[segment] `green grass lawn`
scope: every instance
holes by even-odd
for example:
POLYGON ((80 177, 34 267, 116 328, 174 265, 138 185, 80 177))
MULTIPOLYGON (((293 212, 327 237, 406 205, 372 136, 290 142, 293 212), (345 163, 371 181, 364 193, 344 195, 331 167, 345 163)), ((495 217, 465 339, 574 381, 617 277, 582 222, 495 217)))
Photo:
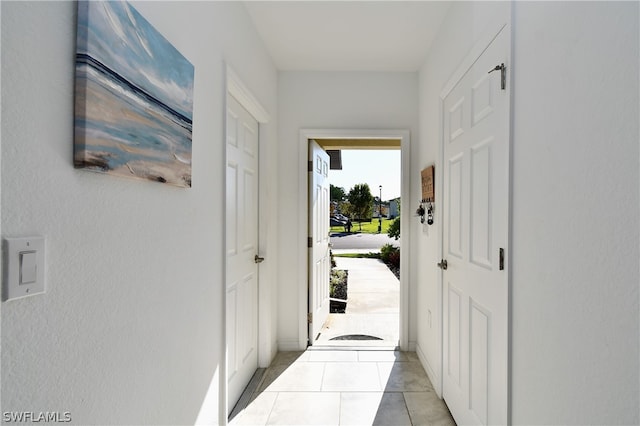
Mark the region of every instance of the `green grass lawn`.
MULTIPOLYGON (((353 222, 352 225, 351 232, 355 233, 359 232, 364 233, 368 233, 373 234, 378 233, 378 229, 379 221, 377 218, 373 218, 371 222, 362 222, 362 230, 360 230, 360 224, 357 222, 353 222)), ((389 227, 393 221, 393 219, 383 219, 382 224, 382 233, 385 234, 388 232, 389 227)), ((331 232, 344 232, 344 226, 335 226, 330 228, 331 232)))

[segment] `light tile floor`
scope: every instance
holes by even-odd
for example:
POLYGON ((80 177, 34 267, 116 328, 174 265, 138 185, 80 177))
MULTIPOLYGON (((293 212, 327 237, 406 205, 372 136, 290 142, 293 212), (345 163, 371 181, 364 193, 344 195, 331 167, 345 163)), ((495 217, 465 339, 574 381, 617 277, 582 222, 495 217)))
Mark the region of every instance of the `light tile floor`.
POLYGON ((232 425, 455 425, 445 404, 437 396, 415 353, 408 352, 373 350, 310 350, 303 352, 280 352, 264 374, 262 380, 251 397, 251 402, 230 421, 232 425))

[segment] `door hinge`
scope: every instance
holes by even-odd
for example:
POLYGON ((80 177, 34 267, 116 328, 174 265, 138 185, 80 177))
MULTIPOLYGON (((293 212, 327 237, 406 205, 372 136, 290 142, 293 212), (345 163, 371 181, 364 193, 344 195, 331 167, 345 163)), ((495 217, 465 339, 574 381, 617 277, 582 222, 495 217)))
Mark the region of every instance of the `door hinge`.
POLYGON ((499 270, 504 270, 504 248, 500 248, 499 251, 499 270))
POLYGON ((313 241, 312 237, 308 237, 307 242, 307 247, 310 248, 313 246, 313 241))
POLYGON ((308 313, 307 318, 308 325, 309 324, 311 324, 313 319, 313 313, 308 313))
POLYGON ((308 172, 313 172, 313 161, 309 160, 308 163, 308 172))
POLYGON ((501 65, 497 65, 492 69, 487 73, 489 73, 500 70, 501 72, 501 89, 505 91, 506 85, 506 67, 504 63, 499 64, 501 65))

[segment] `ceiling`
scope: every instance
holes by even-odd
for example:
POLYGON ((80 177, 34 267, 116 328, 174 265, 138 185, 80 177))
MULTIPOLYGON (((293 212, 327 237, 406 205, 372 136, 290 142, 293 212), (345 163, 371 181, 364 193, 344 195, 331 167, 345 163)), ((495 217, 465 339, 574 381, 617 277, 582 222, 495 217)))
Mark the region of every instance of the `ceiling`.
POLYGON ((451 3, 444 1, 247 1, 245 5, 259 33, 279 70, 356 71, 398 71, 413 72, 418 70, 424 62, 426 55, 451 3))

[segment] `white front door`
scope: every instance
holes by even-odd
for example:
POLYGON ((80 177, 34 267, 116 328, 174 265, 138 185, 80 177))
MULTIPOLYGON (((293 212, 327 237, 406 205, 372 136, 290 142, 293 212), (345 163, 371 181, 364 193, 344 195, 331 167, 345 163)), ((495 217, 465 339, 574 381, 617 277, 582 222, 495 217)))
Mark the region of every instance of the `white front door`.
POLYGON ((309 342, 312 346, 329 314, 329 279, 330 271, 329 238, 330 197, 328 173, 329 169, 329 155, 312 139, 309 143, 309 232, 309 301, 309 342))
POLYGON ((227 98, 226 163, 226 324, 227 346, 228 413, 232 410, 258 366, 257 334, 258 318, 258 266, 256 262, 258 241, 258 122, 229 94, 227 98))
POLYGON ((509 72, 509 30, 505 26, 443 100, 443 196, 443 254, 446 266, 442 265, 443 299, 443 396, 457 424, 508 424, 508 274, 505 256, 508 251, 509 165, 509 95, 508 85, 501 89, 501 70, 487 72, 503 62, 509 72))

